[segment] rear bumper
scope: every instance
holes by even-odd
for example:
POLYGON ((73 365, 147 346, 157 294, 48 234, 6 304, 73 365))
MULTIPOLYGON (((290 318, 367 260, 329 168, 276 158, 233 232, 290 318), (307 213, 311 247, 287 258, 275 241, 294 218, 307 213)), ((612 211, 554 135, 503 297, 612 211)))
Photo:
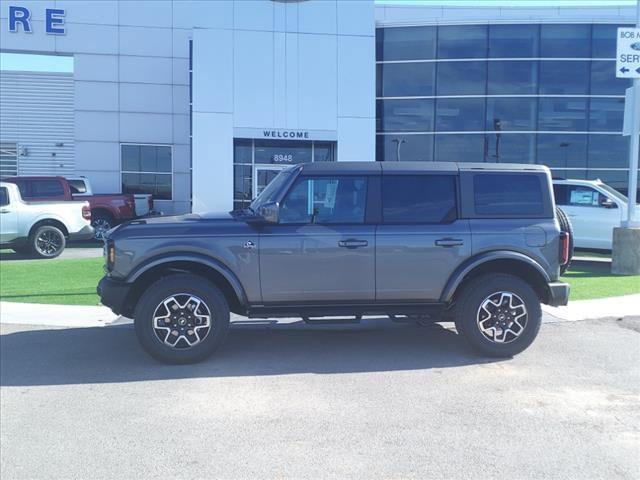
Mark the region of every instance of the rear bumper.
POLYGON ((68 238, 70 241, 74 241, 85 240, 93 238, 94 234, 94 230, 92 226, 87 225, 80 230, 79 232, 69 233, 68 238))
POLYGON ((117 281, 105 276, 100 280, 96 290, 101 299, 101 303, 111 309, 115 313, 119 315, 125 311, 126 304, 126 300, 130 291, 131 285, 121 281, 117 281))
POLYGON ((570 291, 570 285, 566 283, 562 282, 548 282, 549 298, 548 305, 553 306, 563 306, 568 304, 569 297, 570 291))

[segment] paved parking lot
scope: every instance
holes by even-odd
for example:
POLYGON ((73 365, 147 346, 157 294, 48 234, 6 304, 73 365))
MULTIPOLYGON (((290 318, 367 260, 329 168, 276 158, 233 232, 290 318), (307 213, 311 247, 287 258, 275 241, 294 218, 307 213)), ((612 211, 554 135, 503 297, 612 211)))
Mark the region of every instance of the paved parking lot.
POLYGON ((545 323, 533 347, 514 359, 497 361, 472 355, 453 331, 436 326, 429 328, 370 322, 352 330, 332 328, 316 331, 294 325, 253 324, 234 327, 226 347, 213 359, 195 366, 167 366, 156 363, 140 351, 130 326, 99 328, 57 328, 3 325, 0 338, 1 382, 0 408, 1 472, 2 479, 62 477, 71 478, 501 478, 640 478, 640 319, 545 323))

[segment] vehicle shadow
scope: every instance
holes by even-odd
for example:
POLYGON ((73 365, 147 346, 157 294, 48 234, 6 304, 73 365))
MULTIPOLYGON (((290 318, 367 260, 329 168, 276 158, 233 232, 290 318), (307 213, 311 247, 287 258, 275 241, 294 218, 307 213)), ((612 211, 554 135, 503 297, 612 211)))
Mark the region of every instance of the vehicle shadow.
POLYGON ((496 361, 475 355, 455 332, 437 325, 426 327, 411 325, 393 325, 381 328, 342 329, 338 327, 326 329, 284 326, 267 321, 261 325, 245 325, 232 328, 226 343, 213 357, 199 364, 174 366, 161 364, 150 357, 140 348, 130 325, 122 326, 39 330, 31 329, 0 335, 0 386, 23 386, 125 382, 190 378, 276 375, 307 373, 325 374, 394 371, 453 367, 496 361))

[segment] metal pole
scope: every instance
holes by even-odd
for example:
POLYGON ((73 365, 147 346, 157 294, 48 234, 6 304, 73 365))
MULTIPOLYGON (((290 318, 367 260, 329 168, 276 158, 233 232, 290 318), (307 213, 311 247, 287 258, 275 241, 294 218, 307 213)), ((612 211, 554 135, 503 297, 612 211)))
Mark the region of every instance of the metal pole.
MULTIPOLYGON (((631 121, 629 163, 628 200, 626 227, 633 227, 635 223, 635 215, 637 198, 638 164, 640 133, 640 79, 636 78, 633 81, 633 89, 631 114, 632 118, 631 121)), ((636 28, 640 28, 640 0, 637 0, 637 11, 636 28)))

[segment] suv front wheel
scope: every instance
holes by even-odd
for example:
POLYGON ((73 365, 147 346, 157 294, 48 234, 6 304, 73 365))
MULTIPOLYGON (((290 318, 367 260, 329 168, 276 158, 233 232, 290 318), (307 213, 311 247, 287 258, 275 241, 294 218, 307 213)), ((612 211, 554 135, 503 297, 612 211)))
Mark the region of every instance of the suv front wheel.
POLYGON ((455 321, 458 332, 464 336, 474 349, 487 356, 500 357, 509 357, 524 351, 534 340, 538 333, 541 323, 541 310, 540 301, 534 289, 526 282, 520 278, 509 274, 490 274, 474 278, 465 285, 457 297, 455 308, 455 321))
POLYGON ((175 274, 163 278, 150 286, 144 293, 137 304, 135 312, 135 328, 138 339, 145 350, 155 358, 165 363, 178 364, 194 363, 209 357, 224 341, 228 332, 230 315, 227 301, 219 288, 204 278, 191 274, 175 274))

